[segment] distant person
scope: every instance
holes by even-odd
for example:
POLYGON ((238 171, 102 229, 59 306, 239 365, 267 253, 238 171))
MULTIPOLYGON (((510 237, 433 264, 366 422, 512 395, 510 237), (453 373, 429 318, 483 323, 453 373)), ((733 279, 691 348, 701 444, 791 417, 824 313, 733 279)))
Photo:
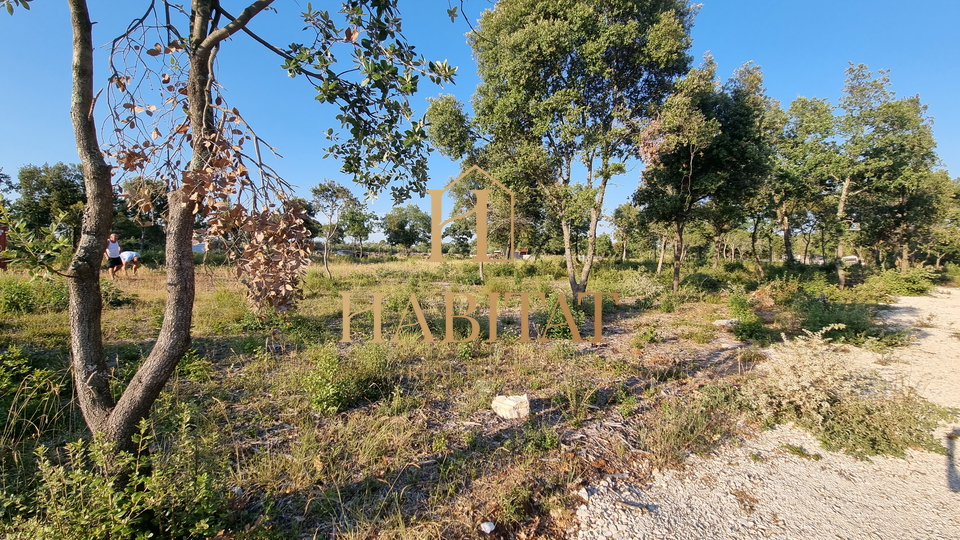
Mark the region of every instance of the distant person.
POLYGON ((118 235, 112 232, 108 240, 108 245, 105 251, 105 253, 108 259, 107 266, 111 279, 115 280, 117 274, 123 265, 121 257, 121 249, 118 240, 118 235))
POLYGON ((120 257, 122 261, 122 267, 125 276, 128 276, 128 267, 132 268, 135 277, 140 264, 141 255, 137 252, 131 251, 125 251, 120 253, 120 257))

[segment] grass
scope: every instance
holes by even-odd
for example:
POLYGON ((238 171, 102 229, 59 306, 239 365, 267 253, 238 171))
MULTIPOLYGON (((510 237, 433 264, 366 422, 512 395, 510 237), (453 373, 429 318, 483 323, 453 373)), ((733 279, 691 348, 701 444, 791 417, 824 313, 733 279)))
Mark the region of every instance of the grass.
MULTIPOLYGON (((144 434, 156 462, 143 481, 156 496, 123 502, 89 477, 101 449, 86 439, 82 420, 71 400, 65 312, 52 306, 58 284, 35 285, 16 271, 0 278, 7 311, 0 322, 0 401, 9 412, 0 434, 0 535, 28 536, 46 521, 76 532, 84 519, 116 524, 118 534, 150 526, 130 516, 154 515, 167 536, 211 538, 221 529, 234 538, 476 538, 478 522, 492 521, 503 536, 562 538, 573 520, 572 494, 585 482, 644 463, 654 467, 677 467, 690 453, 705 454, 735 435, 744 421, 777 422, 803 419, 829 446, 867 456, 930 443, 921 436, 942 414, 912 397, 889 393, 874 401, 833 401, 832 414, 785 395, 776 384, 762 387, 752 366, 776 363, 754 345, 713 358, 711 344, 724 337, 711 324, 731 312, 760 321, 755 341, 800 333, 811 312, 764 323, 746 295, 728 292, 752 279, 749 265, 691 270, 681 293, 666 292, 667 275, 658 276, 643 265, 599 263, 595 289, 622 293, 620 306, 604 306, 605 345, 566 342, 562 326, 550 343, 518 343, 521 316, 518 298, 499 302, 498 343, 487 342, 487 294, 514 291, 544 292, 549 300, 565 289, 565 269, 555 258, 536 262, 489 264, 482 281, 474 266, 456 261, 432 266, 416 260, 375 263, 332 262, 333 279, 312 269, 304 279, 305 299, 292 316, 257 318, 245 304, 243 289, 227 266, 198 269, 192 348, 159 398, 144 434), (443 292, 469 292, 476 297, 482 336, 464 343, 423 342, 418 326, 396 333, 401 312, 416 293, 431 331, 439 339, 445 334, 443 292), (352 318, 353 343, 340 343, 343 291, 355 294, 354 311, 367 308, 372 292, 384 292, 383 328, 387 343, 371 343, 373 319, 369 312, 352 318), (489 409, 497 394, 531 396, 531 416, 525 420, 500 420, 489 409), (877 431, 892 430, 897 440, 879 441, 877 431)), ((106 346, 118 392, 150 350, 163 314, 165 278, 159 271, 146 268, 135 278, 120 278, 109 292, 116 300, 103 311, 106 346)), ((812 278, 781 280, 776 311, 791 314, 812 278)), ((574 318, 586 337, 592 333, 592 306, 580 311, 570 304, 574 318)), ((537 300, 530 318, 534 338, 550 315, 537 300)), ((814 399, 833 380, 825 377, 809 387, 809 399, 814 399)), ((471 327, 458 323, 454 335, 465 339, 471 327)))

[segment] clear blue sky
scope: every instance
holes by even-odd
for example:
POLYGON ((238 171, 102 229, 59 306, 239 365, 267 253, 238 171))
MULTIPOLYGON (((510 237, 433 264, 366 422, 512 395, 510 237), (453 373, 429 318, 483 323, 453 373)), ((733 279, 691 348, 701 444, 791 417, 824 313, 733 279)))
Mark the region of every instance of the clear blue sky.
MULTIPOLYGON (((752 60, 763 68, 768 94, 786 105, 798 96, 839 99, 848 62, 865 63, 872 69, 890 69, 894 90, 902 96, 919 94, 935 121, 934 130, 942 163, 954 176, 960 174, 960 110, 955 102, 960 82, 960 68, 952 57, 960 48, 960 3, 955 0, 925 0, 909 7, 900 0, 808 0, 801 2, 761 0, 704 0, 693 31, 693 54, 697 62, 709 50, 718 62, 718 74, 725 79, 743 62, 752 60)), ((69 115, 70 26, 65 1, 37 0, 30 11, 18 10, 14 16, 0 15, 0 163, 4 172, 14 177, 22 165, 78 161, 69 115)), ((347 183, 336 162, 321 159, 325 128, 336 127, 330 107, 316 102, 307 80, 288 78, 280 67, 280 59, 240 34, 224 45, 219 56, 221 78, 231 105, 238 107, 260 135, 276 147, 285 158, 274 165, 306 197, 309 187, 328 177, 347 183)), ((456 85, 441 89, 424 81, 413 106, 425 111, 427 97, 450 92, 468 104, 478 81, 470 49, 463 34, 470 29, 462 17, 452 24, 446 14, 447 0, 400 0, 406 37, 429 59, 446 60, 459 68, 456 85)), ((134 0, 90 1, 95 27, 94 43, 102 46, 121 33, 131 18, 141 13, 147 4, 134 0)), ((281 45, 308 39, 299 35, 298 14, 307 3, 284 0, 275 3, 280 13, 262 13, 252 23, 253 30, 281 45)), ((636 167, 616 178, 605 202, 608 210, 625 201, 636 187, 640 171, 636 167)), ((431 188, 442 188, 458 166, 438 154, 431 157, 431 188)), ((464 10, 472 21, 493 4, 482 0, 468 0, 464 10)), ((387 194, 372 206, 381 216, 392 206, 387 194)), ((245 2, 222 0, 225 7, 233 13, 240 12, 245 2)), ((98 86, 109 76, 99 55, 98 86)), ((332 9, 334 4, 317 0, 313 6, 332 9)))

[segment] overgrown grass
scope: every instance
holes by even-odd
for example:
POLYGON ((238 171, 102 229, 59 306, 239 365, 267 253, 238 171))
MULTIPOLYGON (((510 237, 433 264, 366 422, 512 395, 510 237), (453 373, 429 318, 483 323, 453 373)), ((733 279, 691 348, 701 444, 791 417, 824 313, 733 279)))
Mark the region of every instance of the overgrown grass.
MULTIPOLYGON (((493 521, 503 536, 561 538, 571 516, 569 496, 581 482, 647 459, 657 466, 675 466, 692 453, 703 454, 735 434, 744 418, 770 422, 794 421, 813 430, 831 447, 865 455, 933 444, 921 436, 942 413, 903 393, 832 393, 833 378, 817 378, 809 387, 775 383, 804 375, 786 370, 752 382, 713 375, 703 349, 718 336, 710 320, 725 317, 723 302, 742 322, 754 317, 759 327, 737 336, 762 341, 773 336, 745 292, 758 286, 754 264, 731 263, 717 269, 684 265, 684 286, 679 293, 668 292, 669 274, 654 275, 655 263, 602 261, 588 289, 620 293, 629 303, 615 308, 604 301, 605 346, 571 343, 561 311, 535 300, 531 326, 557 323, 550 343, 519 343, 519 299, 499 302, 498 343, 488 343, 488 293, 539 292, 552 299, 567 291, 565 263, 556 258, 485 265, 482 278, 476 264, 454 261, 434 266, 417 261, 333 262, 333 278, 312 269, 305 279, 306 299, 287 318, 251 313, 229 267, 198 270, 193 350, 182 360, 142 433, 152 450, 153 471, 141 470, 135 494, 108 487, 98 444, 87 441, 72 396, 67 368, 66 317, 42 286, 17 275, 0 278, 13 285, 9 305, 17 307, 0 319, 0 401, 9 410, 0 447, 0 531, 10 537, 76 537, 85 523, 95 533, 106 527, 114 538, 148 533, 160 537, 232 538, 446 538, 477 537, 477 522, 493 521), (471 293, 479 300, 473 316, 481 322, 480 337, 463 343, 424 342, 417 324, 397 334, 400 316, 416 293, 434 338, 446 337, 444 292, 471 293), (373 319, 371 311, 352 318, 353 343, 340 343, 343 292, 354 293, 354 311, 368 308, 372 292, 384 293, 383 337, 397 342, 372 343, 373 319), (501 420, 489 408, 497 394, 531 396, 531 416, 524 421, 501 420), (597 438, 592 435, 613 426, 620 431, 597 438), (643 312, 656 305, 669 315, 643 312)), ((144 268, 137 278, 119 279, 110 293, 131 301, 104 310, 106 349, 118 393, 149 351, 163 315, 164 275, 144 268)), ((783 272, 776 287, 764 285, 781 311, 802 314, 782 324, 788 331, 838 318, 797 303, 826 293, 829 305, 865 305, 863 298, 839 294, 824 271, 783 272)), ((723 360, 733 370, 778 363, 754 350, 723 360)), ((577 307, 567 298, 577 326, 589 335, 593 306, 577 307)), ((454 323, 454 338, 467 339, 473 327, 462 317, 454 323)), ((862 320, 862 309, 843 307, 850 322, 862 320)))

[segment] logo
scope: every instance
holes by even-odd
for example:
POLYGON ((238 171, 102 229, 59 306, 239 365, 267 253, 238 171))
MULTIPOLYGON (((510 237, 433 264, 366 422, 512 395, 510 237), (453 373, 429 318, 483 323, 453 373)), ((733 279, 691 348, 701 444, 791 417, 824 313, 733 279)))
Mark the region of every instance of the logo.
POLYGON ((442 233, 445 226, 457 220, 466 218, 472 215, 476 215, 476 250, 477 256, 471 260, 475 262, 500 262, 512 258, 514 247, 514 210, 515 202, 513 192, 478 166, 474 165, 458 177, 442 190, 425 190, 431 195, 431 221, 432 225, 431 242, 431 257, 427 260, 431 262, 443 262, 442 249, 442 233), (490 258, 487 252, 488 244, 488 203, 491 190, 486 189, 470 191, 476 195, 476 202, 473 209, 451 218, 443 220, 442 200, 445 193, 458 183, 473 173, 481 174, 505 192, 509 197, 510 204, 509 229, 509 240, 505 259, 498 259, 490 258))
MULTIPOLYGON (((431 197, 431 256, 427 261, 444 262, 442 254, 443 226, 472 216, 476 218, 476 255, 471 262, 501 262, 514 256, 514 218, 515 202, 513 192, 478 166, 472 166, 442 190, 427 190, 431 197), (488 253, 488 205, 492 189, 470 190, 477 197, 473 209, 444 221, 442 201, 444 194, 471 174, 480 174, 504 191, 509 198, 509 237, 505 259, 491 258, 488 253)), ((579 292, 571 300, 580 306, 585 297, 593 297, 593 337, 588 340, 581 337, 580 329, 565 295, 561 293, 549 299, 545 293, 518 292, 487 293, 486 308, 487 312, 486 343, 498 342, 499 310, 502 306, 501 301, 508 303, 515 298, 519 301, 519 343, 543 343, 551 341, 547 336, 552 327, 567 328, 573 342, 602 342, 602 308, 604 295, 611 296, 615 304, 619 302, 619 294, 608 292, 579 292), (531 318, 534 314, 533 300, 538 300, 540 305, 547 308, 547 316, 541 324, 531 325, 531 318), (537 337, 531 336, 531 326, 536 326, 537 337)), ((472 294, 464 292, 442 292, 445 333, 442 340, 437 340, 433 335, 427 316, 416 294, 410 295, 395 327, 395 336, 388 341, 399 342, 401 330, 408 327, 418 329, 426 342, 465 343, 478 339, 481 334, 481 322, 474 315, 478 307, 478 299, 472 294), (455 330, 457 319, 469 323, 470 330, 466 336, 458 336, 455 330), (466 308, 458 313, 456 307, 456 296, 466 301, 466 308), (416 322, 405 323, 411 311, 416 322)), ((342 343, 352 343, 351 320, 358 315, 369 313, 372 320, 372 343, 385 343, 383 328, 385 292, 373 292, 370 308, 354 311, 351 292, 341 292, 343 312, 342 343)))

